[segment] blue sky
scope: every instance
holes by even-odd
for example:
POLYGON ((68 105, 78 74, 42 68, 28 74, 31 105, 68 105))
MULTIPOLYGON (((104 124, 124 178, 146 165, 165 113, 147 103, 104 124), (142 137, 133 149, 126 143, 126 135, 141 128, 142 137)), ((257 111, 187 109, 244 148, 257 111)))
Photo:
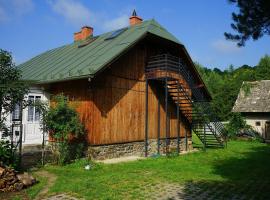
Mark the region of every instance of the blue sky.
POLYGON ((94 27, 94 34, 98 34, 128 25, 128 19, 134 7, 138 13, 144 20, 154 18, 169 31, 173 34, 185 45, 194 61, 196 61, 207 67, 212 68, 217 67, 221 69, 225 69, 231 64, 237 67, 246 64, 253 66, 256 65, 261 57, 266 54, 270 54, 270 37, 266 36, 255 42, 251 40, 247 42, 246 46, 242 48, 238 48, 235 43, 225 40, 223 34, 226 31, 231 31, 230 25, 231 21, 231 12, 238 9, 233 5, 229 4, 227 0, 153 0, 44 0, 0 0, 0 48, 11 51, 17 65, 47 50, 69 43, 73 42, 73 33, 80 30, 80 26, 89 25, 94 27))

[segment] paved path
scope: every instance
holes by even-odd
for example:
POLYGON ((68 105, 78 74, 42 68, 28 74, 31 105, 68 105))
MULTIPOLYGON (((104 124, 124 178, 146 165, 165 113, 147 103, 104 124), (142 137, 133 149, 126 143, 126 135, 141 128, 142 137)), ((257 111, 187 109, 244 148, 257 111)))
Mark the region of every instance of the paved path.
POLYGON ((240 187, 236 187, 231 184, 224 184, 219 182, 215 183, 211 183, 211 184, 203 182, 189 182, 184 185, 172 184, 165 184, 157 185, 152 188, 153 193, 149 194, 146 199, 165 200, 247 200, 254 199, 252 200, 263 199, 270 199, 264 195, 263 190, 269 188, 266 183, 255 183, 251 181, 240 187))
POLYGON ((55 195, 47 198, 41 199, 44 200, 83 200, 75 197, 73 197, 67 194, 57 194, 59 195, 55 195))
POLYGON ((35 200, 39 200, 44 198, 47 194, 49 190, 49 188, 53 186, 57 178, 55 175, 43 170, 44 171, 38 171, 36 174, 39 176, 48 178, 47 179, 47 184, 45 186, 39 193, 36 197, 35 200))

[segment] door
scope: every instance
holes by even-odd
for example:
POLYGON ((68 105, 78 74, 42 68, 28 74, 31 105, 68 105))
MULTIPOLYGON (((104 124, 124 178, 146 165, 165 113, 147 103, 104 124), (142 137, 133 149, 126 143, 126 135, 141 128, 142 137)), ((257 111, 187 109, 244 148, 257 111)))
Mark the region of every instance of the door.
MULTIPOLYGON (((25 113, 26 115, 26 120, 24 124, 23 125, 24 132, 24 136, 23 140, 24 144, 42 144, 42 140, 43 138, 40 120, 41 115, 39 111, 36 107, 37 106, 28 106, 25 113)), ((36 102, 41 100, 41 96, 39 95, 29 95, 28 97, 28 101, 32 102, 36 102)))
POLYGON ((270 140, 270 121, 266 121, 265 124, 265 138, 266 140, 270 140))

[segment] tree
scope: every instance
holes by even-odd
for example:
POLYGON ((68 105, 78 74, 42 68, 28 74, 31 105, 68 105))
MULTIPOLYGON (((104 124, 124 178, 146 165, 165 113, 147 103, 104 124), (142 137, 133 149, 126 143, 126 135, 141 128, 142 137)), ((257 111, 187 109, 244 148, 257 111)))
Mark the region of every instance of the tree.
POLYGON ((232 115, 231 111, 236 99, 243 81, 254 81, 258 80, 269 79, 270 75, 270 56, 266 55, 261 59, 257 67, 253 67, 246 65, 241 66, 243 67, 236 68, 231 65, 223 71, 216 68, 212 69, 208 69, 197 63, 196 62, 196 66, 199 72, 207 87, 210 92, 213 99, 211 103, 212 108, 217 115, 219 119, 225 121, 229 119, 232 115))
POLYGON ((237 46, 244 46, 246 41, 251 38, 254 40, 257 40, 265 34, 270 35, 270 0, 229 0, 230 3, 236 4, 239 8, 239 13, 237 14, 233 12, 232 14, 232 18, 234 22, 230 25, 234 30, 238 32, 238 34, 224 33, 226 39, 237 41, 237 46))
POLYGON ((257 66, 256 67, 256 76, 257 80, 268 80, 270 76, 270 56, 266 55, 265 56, 261 58, 257 66))
POLYGON ((24 96, 28 91, 28 84, 25 82, 21 80, 21 73, 19 69, 15 67, 15 65, 12 59, 12 54, 4 50, 0 49, 0 130, 6 129, 4 123, 6 119, 7 114, 14 110, 15 106, 19 104, 22 106, 22 104, 27 103, 23 101, 24 97, 24 96))

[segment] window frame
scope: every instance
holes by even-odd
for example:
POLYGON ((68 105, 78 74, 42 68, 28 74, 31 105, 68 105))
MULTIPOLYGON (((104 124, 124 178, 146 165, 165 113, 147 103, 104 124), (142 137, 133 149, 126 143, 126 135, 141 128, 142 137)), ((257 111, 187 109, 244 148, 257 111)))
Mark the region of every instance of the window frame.
MULTIPOLYGON (((27 115, 27 122, 30 123, 36 123, 40 122, 41 116, 40 112, 38 111, 37 110, 36 106, 34 105, 30 105, 32 106, 28 106, 27 115), (31 108, 31 112, 30 114, 30 110, 31 108), (38 112, 38 116, 37 118, 37 114, 38 112)), ((33 101, 34 103, 38 100, 37 99, 41 100, 42 98, 42 96, 40 95, 30 94, 32 95, 28 95, 28 101, 33 101)))

